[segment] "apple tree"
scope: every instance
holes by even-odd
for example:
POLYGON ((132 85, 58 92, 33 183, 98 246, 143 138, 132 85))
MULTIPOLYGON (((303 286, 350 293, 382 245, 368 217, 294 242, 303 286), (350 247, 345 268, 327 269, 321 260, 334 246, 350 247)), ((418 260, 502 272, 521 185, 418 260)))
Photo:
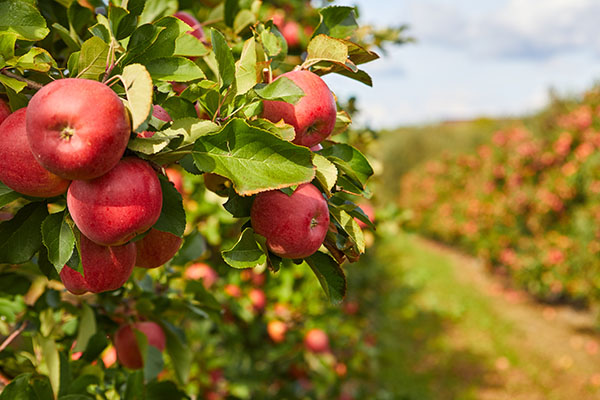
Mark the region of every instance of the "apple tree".
MULTIPOLYGON (((246 0, 206 1, 0 0, 0 255, 0 380, 4 386, 0 399, 178 399, 194 395, 249 398, 254 394, 297 389, 234 384, 227 390, 214 388, 227 361, 255 359, 251 351, 269 352, 291 326, 305 323, 281 306, 273 323, 265 324, 265 291, 287 293, 288 303, 302 307, 302 298, 291 292, 314 282, 306 279, 306 271, 314 275, 331 303, 341 303, 347 291, 343 262, 355 262, 365 250, 365 239, 359 223, 373 229, 373 223, 357 204, 359 198, 371 196, 366 184, 373 172, 366 157, 348 141, 349 113, 342 109, 320 76, 335 73, 371 85, 371 78, 359 66, 379 58, 369 47, 389 41, 401 42, 400 30, 376 31, 357 27, 355 8, 332 6, 317 11, 297 0, 280 9, 276 3, 246 0), (252 342, 253 326, 267 331, 272 340, 251 346, 238 345, 239 353, 218 350, 225 346, 252 342), (251 280, 255 288, 243 288, 251 280)), ((328 338, 314 328, 301 340, 314 353, 327 353, 326 362, 333 363, 328 338)), ((275 377, 277 370, 267 368, 262 372, 275 377)))

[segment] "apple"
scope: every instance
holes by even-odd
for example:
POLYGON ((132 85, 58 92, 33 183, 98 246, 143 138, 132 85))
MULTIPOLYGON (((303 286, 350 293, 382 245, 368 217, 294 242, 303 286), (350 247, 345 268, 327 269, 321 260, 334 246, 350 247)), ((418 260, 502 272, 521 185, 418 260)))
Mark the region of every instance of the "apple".
POLYGON ((155 171, 146 161, 133 157, 126 157, 119 162, 116 167, 101 177, 89 181, 77 180, 72 182, 67 193, 67 203, 69 211, 75 223, 82 233, 90 239, 99 244, 106 245, 115 245, 124 243, 149 229, 158 219, 161 213, 162 203, 162 192, 159 180, 155 171))
POLYGON ((310 148, 311 151, 315 152, 319 151, 323 149, 323 147, 320 143, 316 145, 311 147, 310 148))
POLYGON ((319 329, 311 329, 305 334, 304 342, 306 349, 312 352, 317 353, 324 353, 329 351, 329 340, 327 334, 323 331, 319 329))
POLYGON ((286 21, 283 25, 280 30, 289 47, 292 48, 299 46, 300 42, 300 26, 297 22, 293 21, 286 21))
POLYGON ((179 193, 183 196, 185 192, 183 185, 183 178, 181 173, 179 170, 172 167, 169 167, 165 169, 165 171, 166 175, 170 182, 172 182, 179 193))
POLYGON ((329 88, 319 76, 307 70, 295 70, 283 74, 276 78, 285 77, 291 80, 306 93, 295 105, 281 101, 264 101, 263 117, 275 123, 283 119, 285 123, 293 126, 296 134, 293 143, 311 148, 320 143, 331 134, 335 126, 337 110, 335 100, 329 88))
POLYGON ((266 296, 263 290, 254 288, 255 289, 251 289, 248 295, 254 309, 258 311, 264 310, 266 303, 266 296))
POLYGON ((11 114, 11 110, 9 106, 4 100, 0 98, 0 124, 11 114))
POLYGON ((348 301, 348 300, 344 302, 343 307, 343 311, 348 315, 355 315, 359 310, 359 303, 356 301, 348 301))
POLYGON ((327 202, 321 193, 314 185, 308 183, 298 186, 294 193, 290 196, 278 190, 263 192, 257 195, 251 207, 251 223, 255 232, 265 237, 268 249, 277 255, 284 258, 305 258, 316 252, 324 241, 329 225, 329 212, 327 202))
POLYGON ((88 291, 96 293, 115 290, 121 287, 127 280, 131 274, 135 263, 136 253, 135 243, 131 243, 121 246, 110 247, 98 245, 81 234, 80 239, 81 258, 83 270, 83 276, 78 272, 67 266, 63 267, 60 273, 60 277, 66 289, 70 292, 77 295, 82 294, 88 291))
MULTIPOLYGON (((371 222, 375 222, 375 211, 372 205, 365 203, 366 204, 361 204, 360 207, 362 210, 367 216, 371 222)), ((368 228, 367 224, 360 220, 356 218, 355 219, 361 229, 365 229, 368 228)))
POLYGON ((143 367, 143 359, 134 330, 141 332, 147 339, 148 345, 153 346, 162 352, 166 346, 166 337, 161 327, 157 323, 148 321, 120 326, 114 337, 114 344, 119 362, 124 366, 130 369, 139 369, 143 367))
MULTIPOLYGON (((153 109, 152 113, 153 117, 165 122, 171 122, 172 120, 171 116, 168 113, 162 106, 158 105, 153 105, 153 109)), ((149 138, 153 136, 155 132, 151 131, 142 131, 144 132, 139 132, 138 131, 137 136, 143 138, 149 138)))
POLYGON ((237 298, 241 297, 242 293, 240 287, 234 284, 227 284, 224 288, 225 293, 230 296, 236 298, 237 298))
POLYGON ((200 40, 204 40, 204 32, 201 24, 194 16, 187 12, 183 11, 177 11, 173 16, 177 18, 189 25, 193 30, 187 33, 193 36, 200 40))
POLYGON ((151 228, 149 232, 140 240, 134 243, 137 251, 136 262, 136 266, 146 268, 156 268, 168 262, 177 252, 181 246, 183 239, 169 232, 164 232, 151 228))
MULTIPOLYGON (((0 181, 10 188, 20 193, 31 196, 44 198, 57 196, 66 192, 70 182, 46 170, 37 162, 30 149, 26 129, 26 109, 22 108, 11 114, 0 124, 0 181)), ((1 118, 2 110, 0 106, 0 120, 1 118)))
POLYGON ((208 289, 217 281, 218 275, 215 270, 208 265, 204 263, 194 263, 187 268, 184 274, 185 277, 190 280, 195 280, 202 279, 204 287, 208 289))
POLYGON ((129 139, 131 130, 128 114, 121 100, 112 89, 100 82, 84 79, 68 78, 56 80, 46 85, 33 96, 27 108, 26 120, 28 141, 34 156, 43 167, 61 177, 73 180, 93 179, 105 174, 117 164, 123 155, 129 139))
POLYGON ((280 343, 284 341, 287 330, 287 325, 283 322, 279 320, 273 320, 268 322, 267 327, 267 332, 272 341, 276 343, 280 343))
POLYGON ((117 356, 115 347, 114 346, 110 346, 101 354, 101 358, 106 368, 108 368, 114 364, 117 360, 117 356))

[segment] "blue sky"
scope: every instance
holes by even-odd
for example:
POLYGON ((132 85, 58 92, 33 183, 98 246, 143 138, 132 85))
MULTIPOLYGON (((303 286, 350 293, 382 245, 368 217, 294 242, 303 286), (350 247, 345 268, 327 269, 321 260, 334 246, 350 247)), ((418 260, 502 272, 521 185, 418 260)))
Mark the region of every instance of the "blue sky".
POLYGON ((357 122, 377 128, 392 128, 400 125, 429 123, 449 119, 461 119, 482 116, 504 116, 519 115, 539 109, 547 103, 549 87, 557 89, 559 93, 576 94, 588 88, 600 79, 600 35, 599 31, 600 1, 596 0, 340 0, 335 4, 359 6, 361 24, 386 25, 410 24, 410 34, 419 41, 414 44, 390 48, 387 56, 363 67, 373 78, 375 87, 371 88, 343 77, 329 77, 325 80, 340 98, 357 95, 362 112, 357 122))

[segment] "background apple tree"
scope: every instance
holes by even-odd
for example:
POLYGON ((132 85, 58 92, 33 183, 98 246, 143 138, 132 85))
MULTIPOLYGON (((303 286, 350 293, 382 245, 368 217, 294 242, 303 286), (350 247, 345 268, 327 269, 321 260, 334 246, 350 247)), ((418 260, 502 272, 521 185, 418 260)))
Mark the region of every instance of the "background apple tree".
MULTIPOLYGON (((161 216, 153 228, 183 238, 182 247, 170 261, 156 269, 137 268, 120 290, 77 296, 65 291, 58 274, 66 267, 82 273, 78 230, 67 211, 65 196, 43 199, 26 196, 0 184, 0 336, 0 380, 3 386, 0 399, 58 399, 299 398, 360 398, 368 393, 370 351, 374 339, 363 324, 355 302, 334 307, 346 297, 347 283, 343 263, 357 261, 370 241, 360 228, 375 229, 367 214, 358 205, 372 195, 366 185, 374 170, 359 149, 366 135, 348 130, 355 104, 339 104, 334 132, 316 151, 291 143, 295 135, 293 126, 261 118, 264 101, 284 101, 295 105, 305 93, 289 79, 273 79, 292 69, 310 70, 320 76, 336 73, 372 86, 371 78, 359 66, 379 58, 372 49, 387 42, 404 43, 403 28, 378 30, 357 25, 355 8, 331 6, 316 10, 305 2, 129 0, 115 2, 0 0, 0 94, 13 112, 27 106, 32 96, 45 85, 60 78, 83 78, 107 83, 120 97, 129 111, 132 131, 126 154, 149 161, 160 172, 163 201, 161 216), (310 182, 327 198, 331 224, 321 250, 303 259, 282 258, 267 250, 265 239, 253 231, 248 217, 256 194, 275 189, 290 195, 298 185, 310 182), (143 321, 156 323, 167 338, 164 353, 141 330, 134 330, 144 367, 132 370, 115 361, 114 339, 119 326, 143 321), (305 335, 312 330, 329 332, 320 348, 305 335), (200 20, 200 28, 173 16, 179 9, 200 20), (156 114, 159 105, 173 119, 166 121, 156 114), (319 283, 325 295, 310 290, 319 283)), ((368 278, 356 285, 369 285, 368 278)))

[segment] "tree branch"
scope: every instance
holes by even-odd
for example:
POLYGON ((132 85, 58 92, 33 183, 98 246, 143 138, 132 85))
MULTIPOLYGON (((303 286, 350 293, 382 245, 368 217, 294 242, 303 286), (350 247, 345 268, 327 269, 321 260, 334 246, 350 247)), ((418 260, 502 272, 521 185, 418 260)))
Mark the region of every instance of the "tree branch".
POLYGON ((43 85, 34 81, 30 80, 19 75, 13 73, 5 69, 1 70, 0 69, 0 73, 7 76, 8 77, 18 80, 27 84, 27 85, 30 89, 39 90, 43 87, 43 85))
POLYGON ((25 330, 29 322, 25 321, 21 326, 10 334, 4 341, 0 346, 0 352, 2 352, 17 336, 25 330))

